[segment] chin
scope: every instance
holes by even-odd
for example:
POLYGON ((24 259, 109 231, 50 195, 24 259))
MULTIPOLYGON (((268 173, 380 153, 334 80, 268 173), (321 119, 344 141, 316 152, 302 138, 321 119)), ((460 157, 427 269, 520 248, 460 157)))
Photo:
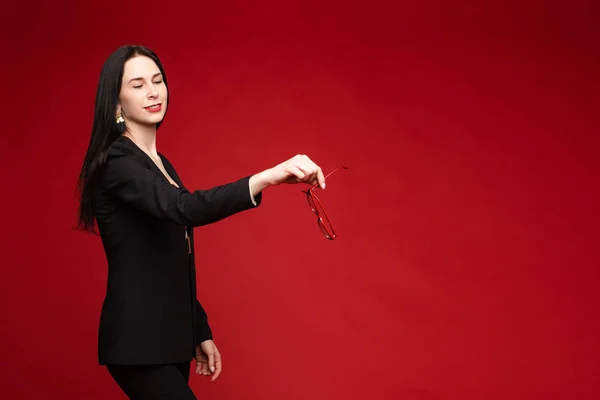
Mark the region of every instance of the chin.
POLYGON ((154 118, 150 118, 147 120, 147 124, 156 124, 162 122, 164 118, 164 113, 163 115, 152 117, 154 118))

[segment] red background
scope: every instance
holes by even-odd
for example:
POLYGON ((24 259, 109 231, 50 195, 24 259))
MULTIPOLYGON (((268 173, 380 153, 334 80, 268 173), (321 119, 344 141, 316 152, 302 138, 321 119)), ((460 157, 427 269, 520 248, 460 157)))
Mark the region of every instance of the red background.
POLYGON ((197 230, 199 298, 209 313, 216 341, 224 357, 224 374, 215 384, 193 375, 190 382, 199 399, 595 399, 600 397, 599 250, 598 75, 597 6, 578 2, 393 2, 301 2, 297 4, 233 2, 30 3, 6 6, 2 25, 3 193, 1 398, 12 399, 55 398, 74 399, 124 398, 105 370, 96 364, 97 324, 105 287, 106 263, 99 238, 73 231, 76 214, 75 183, 91 130, 96 85, 103 61, 120 45, 135 42, 154 48, 165 65, 170 85, 170 110, 158 138, 159 150, 172 160, 188 188, 210 187, 268 168, 298 153, 306 153, 328 171, 343 163, 351 169, 334 174, 321 198, 340 237, 335 243, 324 240, 298 186, 267 189, 262 207, 197 230))

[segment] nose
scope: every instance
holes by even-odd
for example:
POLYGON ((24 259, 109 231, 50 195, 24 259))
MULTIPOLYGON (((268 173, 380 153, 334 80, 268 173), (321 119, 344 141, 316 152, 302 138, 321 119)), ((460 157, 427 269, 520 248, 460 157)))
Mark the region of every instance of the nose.
POLYGON ((149 85, 148 88, 148 92, 147 94, 148 98, 152 99, 157 97, 158 96, 158 92, 155 86, 156 85, 149 85))

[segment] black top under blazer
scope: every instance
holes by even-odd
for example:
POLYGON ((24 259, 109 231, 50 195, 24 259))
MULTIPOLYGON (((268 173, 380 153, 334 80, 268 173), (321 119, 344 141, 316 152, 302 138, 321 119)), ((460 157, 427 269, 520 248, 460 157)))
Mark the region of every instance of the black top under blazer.
MULTIPOLYGON (((180 188, 172 185, 151 158, 127 137, 121 136, 110 146, 105 171, 93 186, 93 210, 108 262, 108 274, 106 294, 101 311, 98 342, 99 364, 155 364, 184 362, 193 360, 196 345, 213 337, 206 313, 196 297, 196 281, 193 227, 209 224, 255 206, 252 201, 249 186, 249 176, 232 183, 206 190, 187 191, 172 165, 163 155, 159 154, 166 170, 180 188), (186 228, 190 238, 191 254, 186 237, 186 228)), ((255 197, 256 206, 260 204, 262 197, 260 193, 255 197)))

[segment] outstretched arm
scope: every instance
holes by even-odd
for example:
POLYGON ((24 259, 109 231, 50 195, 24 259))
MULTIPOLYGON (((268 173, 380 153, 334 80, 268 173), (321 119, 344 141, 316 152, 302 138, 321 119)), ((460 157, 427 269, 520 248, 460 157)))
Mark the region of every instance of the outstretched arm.
MULTIPOLYGON (((249 182, 250 177, 246 177, 234 182, 205 190, 197 190, 190 192, 172 185, 156 172, 147 168, 138 158, 130 155, 113 155, 109 154, 106 171, 103 177, 103 184, 112 194, 121 199, 154 216, 167 219, 176 223, 194 227, 208 224, 218 221, 241 211, 255 207, 248 192, 249 182)), ((260 203, 260 197, 257 193, 256 204, 260 203)))

